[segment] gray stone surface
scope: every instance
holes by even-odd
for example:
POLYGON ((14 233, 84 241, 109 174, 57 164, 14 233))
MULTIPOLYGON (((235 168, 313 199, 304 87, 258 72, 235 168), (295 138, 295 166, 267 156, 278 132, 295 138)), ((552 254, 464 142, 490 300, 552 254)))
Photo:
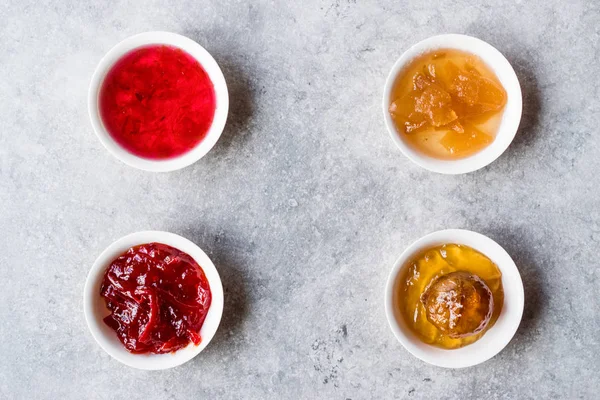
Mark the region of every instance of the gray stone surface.
POLYGON ((182 1, 106 2, 13 0, 0 4, 0 236, 0 399, 174 399, 187 398, 260 399, 523 398, 598 399, 600 387, 600 274, 597 249, 600 244, 600 157, 599 10, 597 1, 518 1, 497 6, 480 2, 364 1, 182 1), (195 165, 174 173, 154 174, 131 169, 108 154, 93 134, 86 111, 87 84, 98 61, 116 42, 134 33, 159 29, 186 34, 206 47, 221 65, 231 90, 231 111, 225 133, 213 151, 195 165), (524 89, 524 115, 519 133, 507 152, 488 168, 455 178, 426 172, 406 160, 387 135, 379 106, 384 80, 394 61, 409 45, 428 36, 448 32, 468 33, 493 43, 512 61, 524 89), (82 292, 86 274, 97 255, 114 240, 130 232, 147 229, 169 230, 190 238, 207 251, 220 270, 227 296, 221 329, 206 351, 189 363, 168 371, 144 372, 125 367, 105 354, 89 335, 82 312, 82 292), (432 230, 459 226, 487 234, 503 245, 516 260, 526 287, 526 311, 517 335, 502 353, 478 367, 452 371, 426 365, 405 351, 387 328, 382 295, 391 264, 409 243, 432 230))

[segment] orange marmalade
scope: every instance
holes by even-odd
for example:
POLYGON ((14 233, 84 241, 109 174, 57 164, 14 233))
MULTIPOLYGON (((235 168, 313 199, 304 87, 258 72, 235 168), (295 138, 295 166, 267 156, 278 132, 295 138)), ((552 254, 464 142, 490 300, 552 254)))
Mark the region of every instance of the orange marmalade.
POLYGON ((468 157, 480 151, 492 143, 500 124, 507 98, 507 94, 492 70, 487 66, 477 56, 457 50, 438 50, 421 55, 411 62, 397 78, 393 87, 389 111, 397 130, 406 142, 415 149, 431 157, 448 160, 468 157))

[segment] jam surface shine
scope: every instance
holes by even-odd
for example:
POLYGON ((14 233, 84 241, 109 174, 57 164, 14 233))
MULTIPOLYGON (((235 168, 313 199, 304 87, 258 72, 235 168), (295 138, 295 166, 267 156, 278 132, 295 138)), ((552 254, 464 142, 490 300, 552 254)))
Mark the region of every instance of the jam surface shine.
POLYGON ((103 124, 115 141, 132 154, 149 159, 166 159, 180 156, 198 145, 205 137, 212 123, 216 108, 216 96, 213 84, 205 70, 195 58, 178 48, 162 45, 153 45, 133 50, 115 63, 106 76, 101 87, 99 97, 99 110, 103 124))
POLYGON ((438 159, 458 159, 470 156, 480 151, 493 142, 501 121, 507 95, 494 73, 484 62, 474 55, 453 49, 447 49, 426 53, 412 61, 397 78, 394 84, 389 112, 398 132, 409 145, 425 154, 438 159))
POLYGON ((487 284, 476 275, 462 271, 458 271, 441 276, 431 283, 421 297, 421 301, 424 305, 427 319, 442 333, 452 338, 459 338, 474 335, 484 330, 489 323, 494 308, 493 295, 487 284))
POLYGON ((114 330, 126 349, 133 353, 167 353, 176 351, 186 346, 191 342, 197 345, 201 342, 200 331, 211 303, 211 293, 207 279, 202 269, 191 256, 165 244, 150 243, 132 247, 112 262, 105 273, 100 292, 112 314, 103 319, 105 323, 114 330))
POLYGON ((408 263, 399 277, 397 288, 397 306, 407 325, 423 342, 447 349, 459 348, 474 342, 483 336, 487 330, 493 326, 501 312, 504 300, 501 271, 487 256, 465 245, 447 244, 428 249, 418 254, 408 263))

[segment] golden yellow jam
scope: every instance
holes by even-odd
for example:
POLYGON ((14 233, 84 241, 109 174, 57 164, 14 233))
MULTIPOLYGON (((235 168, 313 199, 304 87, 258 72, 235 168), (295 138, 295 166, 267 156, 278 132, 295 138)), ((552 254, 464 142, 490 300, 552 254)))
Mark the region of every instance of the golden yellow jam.
POLYGON ((407 264, 399 278, 399 286, 398 307, 409 328, 422 340, 426 343, 447 349, 459 348, 475 342, 495 323, 501 311, 504 299, 500 270, 488 257, 468 246, 453 244, 446 244, 429 249, 418 254, 407 264))
POLYGON ((492 70, 474 55, 457 50, 437 50, 416 58, 398 77, 394 83, 389 111, 399 133, 409 145, 427 155, 441 159, 459 159, 475 154, 492 143, 500 124, 504 108, 507 101, 507 94, 492 70))

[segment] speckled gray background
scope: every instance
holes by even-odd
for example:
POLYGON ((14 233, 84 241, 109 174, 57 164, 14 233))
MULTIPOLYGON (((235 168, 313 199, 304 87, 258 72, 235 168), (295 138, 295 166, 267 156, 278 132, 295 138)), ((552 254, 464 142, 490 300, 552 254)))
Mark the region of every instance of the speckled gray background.
POLYGON ((501 6, 472 1, 289 1, 160 1, 128 2, 14 0, 0 4, 0 238, 0 398, 5 399, 381 399, 515 399, 598 399, 600 388, 600 255, 600 157, 599 10, 597 2, 552 0, 504 2, 501 6), (87 84, 99 59, 117 42, 134 33, 160 29, 186 34, 206 47, 221 65, 230 88, 231 108, 227 127, 217 146, 200 162, 175 173, 155 174, 133 170, 109 155, 94 136, 86 111, 87 84), (386 134, 380 104, 383 82, 394 61, 411 43, 445 31, 477 35, 500 49, 514 65, 524 91, 524 115, 518 135, 506 153, 486 169, 463 176, 443 176, 424 171, 405 159, 386 134), (125 367, 105 354, 89 335, 82 312, 82 292, 86 274, 99 253, 113 241, 130 232, 146 229, 170 230, 192 239, 209 253, 221 274, 227 295, 222 326, 206 351, 189 363, 168 371, 144 372, 125 367), (392 263, 408 244, 430 231, 451 227, 472 229, 491 236, 509 251, 520 269, 526 288, 525 316, 515 338, 501 354, 478 367, 452 371, 426 365, 406 352, 391 334, 384 315, 383 290, 392 263))

